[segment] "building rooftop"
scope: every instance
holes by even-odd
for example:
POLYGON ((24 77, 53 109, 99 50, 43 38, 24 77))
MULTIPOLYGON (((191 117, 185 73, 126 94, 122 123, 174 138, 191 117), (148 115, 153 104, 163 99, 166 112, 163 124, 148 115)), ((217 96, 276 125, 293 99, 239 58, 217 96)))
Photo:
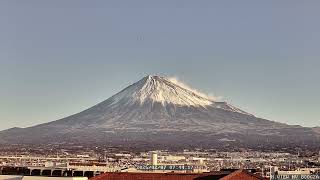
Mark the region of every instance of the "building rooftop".
POLYGON ((127 179, 134 180, 155 180, 153 179, 162 180, 221 180, 263 180, 264 178, 258 176, 250 173, 245 170, 240 170, 232 172, 224 171, 205 173, 196 174, 192 173, 135 173, 121 172, 111 173, 113 172, 103 174, 92 178, 89 180, 129 180, 127 179))

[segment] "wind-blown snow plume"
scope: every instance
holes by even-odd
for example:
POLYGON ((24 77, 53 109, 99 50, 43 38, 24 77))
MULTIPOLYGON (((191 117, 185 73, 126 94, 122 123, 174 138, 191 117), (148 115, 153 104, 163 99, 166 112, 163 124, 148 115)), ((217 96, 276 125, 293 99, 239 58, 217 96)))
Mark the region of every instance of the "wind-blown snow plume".
POLYGON ((317 129, 315 129, 292 126, 258 118, 248 113, 225 102, 218 102, 207 98, 213 98, 190 87, 174 78, 169 79, 165 77, 157 76, 147 76, 132 84, 113 96, 98 104, 77 114, 55 121, 27 128, 14 128, 0 132, 0 144, 24 143, 27 144, 39 143, 43 144, 54 143, 68 143, 99 144, 104 143, 116 146, 141 147, 145 148, 148 144, 153 148, 159 145, 160 148, 181 147, 206 147, 215 148, 219 147, 224 143, 231 145, 231 143, 240 144, 240 147, 257 147, 265 143, 266 147, 271 144, 283 145, 283 138, 286 138, 290 144, 294 143, 297 145, 301 144, 305 147, 304 143, 309 141, 313 144, 319 144, 320 140, 317 129))
POLYGON ((190 87, 190 86, 183 82, 177 77, 168 77, 168 81, 169 80, 173 83, 178 85, 179 86, 183 88, 191 91, 203 97, 207 97, 205 98, 215 101, 221 101, 223 98, 220 96, 217 97, 217 96, 207 94, 200 91, 196 89, 190 87))
POLYGON ((151 75, 145 77, 141 80, 134 84, 112 97, 113 99, 113 104, 116 104, 121 101, 133 104, 137 102, 141 104, 145 104, 149 102, 159 102, 163 104, 163 105, 168 104, 172 104, 186 106, 192 106, 196 107, 200 106, 204 107, 212 104, 215 102, 212 99, 205 95, 193 90, 182 84, 178 85, 178 84, 172 81, 167 78, 158 76, 149 76, 151 75))

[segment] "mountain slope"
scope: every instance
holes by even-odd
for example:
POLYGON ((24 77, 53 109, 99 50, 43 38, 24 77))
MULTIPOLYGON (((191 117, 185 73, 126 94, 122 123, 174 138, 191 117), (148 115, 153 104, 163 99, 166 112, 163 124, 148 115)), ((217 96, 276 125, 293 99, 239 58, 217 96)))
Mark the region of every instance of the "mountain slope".
POLYGON ((201 94, 182 86, 178 85, 166 78, 157 76, 147 76, 118 93, 105 101, 77 114, 55 121, 27 128, 15 128, 0 132, 0 143, 37 143, 60 142, 97 143, 129 144, 134 143, 141 144, 146 143, 164 145, 175 145, 179 142, 181 146, 186 145, 201 145, 210 147, 219 144, 223 144, 232 142, 236 145, 252 145, 272 143, 279 144, 289 143, 302 144, 316 144, 318 141, 317 133, 310 128, 306 128, 298 126, 291 126, 284 124, 258 118, 253 115, 235 107, 225 102, 217 102, 201 94))

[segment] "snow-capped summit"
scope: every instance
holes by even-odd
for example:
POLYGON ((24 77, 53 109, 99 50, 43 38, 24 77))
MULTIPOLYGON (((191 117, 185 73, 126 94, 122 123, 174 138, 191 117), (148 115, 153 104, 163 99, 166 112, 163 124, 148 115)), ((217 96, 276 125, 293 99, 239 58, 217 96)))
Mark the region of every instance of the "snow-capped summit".
POLYGON ((180 86, 171 81, 167 78, 158 76, 151 76, 149 75, 125 89, 119 93, 112 97, 114 99, 114 103, 118 103, 120 101, 125 101, 128 103, 133 103, 138 102, 141 104, 158 102, 164 105, 171 104, 185 106, 193 106, 197 107, 200 106, 204 107, 210 105, 214 103, 214 101, 205 97, 198 93, 180 86))
POLYGON ((180 146, 199 146, 216 147, 221 145, 221 143, 232 143, 236 145, 245 146, 250 145, 259 146, 262 144, 270 145, 272 143, 283 145, 283 141, 281 141, 284 137, 291 143, 300 144, 304 146, 304 142, 310 142, 314 144, 320 144, 320 139, 317 131, 310 128, 306 128, 298 126, 292 126, 263 119, 254 116, 225 102, 219 102, 204 95, 178 82, 178 83, 168 78, 157 76, 147 76, 104 101, 84 111, 59 120, 50 122, 27 128, 13 128, 0 132, 0 143, 59 143, 63 142, 70 143, 103 143, 123 145, 148 145, 152 146, 159 145, 175 147, 180 146))
POLYGON ((180 106, 184 106, 201 107, 206 108, 210 107, 222 109, 229 111, 250 115, 252 115, 225 102, 218 102, 202 93, 200 93, 192 89, 181 83, 177 83, 169 78, 158 76, 154 76, 148 75, 137 82, 126 88, 119 93, 110 98, 113 99, 112 105, 116 105, 120 106, 137 104, 137 103, 141 105, 146 104, 160 103, 164 106, 169 105, 180 106))

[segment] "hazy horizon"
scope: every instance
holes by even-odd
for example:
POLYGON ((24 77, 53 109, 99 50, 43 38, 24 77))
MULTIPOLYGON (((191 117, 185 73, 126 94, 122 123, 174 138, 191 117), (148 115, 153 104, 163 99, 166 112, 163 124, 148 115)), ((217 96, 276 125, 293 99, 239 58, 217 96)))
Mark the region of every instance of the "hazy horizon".
POLYGON ((110 1, 106 2, 96 1, 72 1, 0 1, 0 22, 2 26, 0 30, 0 130, 16 127, 26 127, 59 119, 81 111, 107 99, 127 86, 149 74, 171 77, 176 77, 190 86, 207 94, 222 97, 223 100, 259 117, 289 124, 297 124, 310 127, 320 125, 320 95, 319 72, 320 62, 320 26, 317 22, 320 14, 318 10, 320 1, 269 1, 259 2, 246 0, 239 2, 225 1, 221 2, 203 1, 159 1, 152 3, 148 1, 110 1))

